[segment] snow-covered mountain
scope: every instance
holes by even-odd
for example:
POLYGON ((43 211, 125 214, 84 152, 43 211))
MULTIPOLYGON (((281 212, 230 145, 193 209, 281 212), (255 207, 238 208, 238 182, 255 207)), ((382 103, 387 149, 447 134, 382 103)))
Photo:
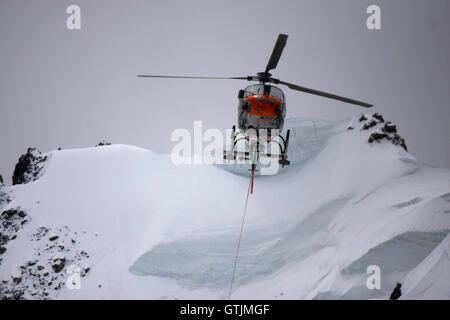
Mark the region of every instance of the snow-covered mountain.
MULTIPOLYGON (((225 299, 228 294, 249 179, 246 166, 173 165, 170 156, 127 145, 104 145, 92 148, 53 151, 43 155, 30 150, 30 166, 16 166, 19 184, 0 187, 0 296, 5 298, 112 299, 225 299), (67 281, 79 274, 81 288, 67 288, 67 281)), ((398 282, 402 284, 402 298, 413 299, 433 298, 450 300, 450 171, 423 164, 409 154, 394 125, 376 114, 335 122, 293 118, 284 125, 292 130, 289 157, 292 164, 273 176, 256 176, 254 193, 250 195, 232 295, 232 299, 295 299, 388 298, 398 282), (366 284, 368 277, 367 268, 374 265, 380 268, 381 289, 369 289, 366 284)))

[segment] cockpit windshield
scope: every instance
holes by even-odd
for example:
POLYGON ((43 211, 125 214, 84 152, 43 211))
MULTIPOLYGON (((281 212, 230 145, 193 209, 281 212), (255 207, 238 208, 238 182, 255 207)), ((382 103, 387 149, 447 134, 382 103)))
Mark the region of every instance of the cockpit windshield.
POLYGON ((285 102, 285 98, 283 93, 282 90, 277 87, 269 85, 257 84, 249 86, 245 89, 244 98, 246 98, 249 96, 256 94, 265 94, 274 96, 285 102))

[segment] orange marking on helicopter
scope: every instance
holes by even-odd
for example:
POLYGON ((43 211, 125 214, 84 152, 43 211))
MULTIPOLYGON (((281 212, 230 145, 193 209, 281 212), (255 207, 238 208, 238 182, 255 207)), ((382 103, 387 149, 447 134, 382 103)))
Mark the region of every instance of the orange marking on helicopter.
POLYGON ((242 100, 250 103, 250 111, 244 110, 246 112, 253 115, 258 116, 270 116, 274 117, 277 116, 276 112, 277 105, 282 102, 280 99, 272 95, 256 94, 242 100))

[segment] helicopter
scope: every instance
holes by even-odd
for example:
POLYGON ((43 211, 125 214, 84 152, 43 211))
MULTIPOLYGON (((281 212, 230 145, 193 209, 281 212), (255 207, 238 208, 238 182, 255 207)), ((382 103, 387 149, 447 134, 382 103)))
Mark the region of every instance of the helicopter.
POLYGON ((284 138, 281 134, 283 129, 286 112, 286 101, 283 91, 275 85, 284 85, 291 89, 367 108, 372 108, 372 104, 301 86, 273 78, 270 71, 276 68, 287 41, 288 35, 284 34, 279 34, 265 70, 253 76, 231 77, 182 76, 152 75, 141 74, 137 77, 162 78, 222 80, 240 80, 255 81, 259 83, 248 86, 244 89, 239 90, 238 97, 238 132, 235 125, 232 130, 229 150, 225 150, 223 157, 227 160, 236 160, 236 156, 243 160, 250 160, 253 179, 256 166, 261 157, 277 159, 282 167, 290 164, 287 155, 289 143, 290 129, 284 138), (236 148, 238 141, 245 141, 247 150, 241 151, 236 148), (279 149, 269 153, 269 145, 277 145, 279 149))

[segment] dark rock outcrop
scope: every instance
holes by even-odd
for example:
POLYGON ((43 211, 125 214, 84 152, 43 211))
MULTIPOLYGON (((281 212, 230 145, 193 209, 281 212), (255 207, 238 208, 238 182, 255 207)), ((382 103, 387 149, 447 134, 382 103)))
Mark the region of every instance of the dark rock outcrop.
POLYGON ((57 273, 58 273, 64 268, 66 261, 63 257, 62 259, 59 258, 54 260, 54 265, 53 263, 52 268, 56 274, 57 273))
MULTIPOLYGON (((0 215, 0 255, 4 254, 7 250, 7 244, 11 241, 17 238, 18 233, 29 220, 26 213, 18 208, 16 209, 11 209, 3 211, 0 215)), ((0 291, 0 300, 2 297, 1 290, 0 291)), ((0 257, 0 265, 2 264, 2 260, 0 257)), ((1 289, 1 284, 0 288, 1 289)))
POLYGON ((27 153, 21 156, 16 164, 12 179, 13 185, 20 184, 24 184, 36 180, 41 176, 42 172, 45 162, 48 158, 48 156, 42 154, 38 149, 34 148, 28 148, 27 153))
POLYGON ((34 233, 26 235, 33 244, 33 250, 24 261, 10 277, 0 282, 0 299, 55 299, 62 288, 67 285, 71 275, 81 277, 85 277, 91 268, 87 265, 88 259, 88 254, 80 248, 78 241, 71 242, 76 237, 77 233, 73 231, 67 226, 58 226, 46 227, 42 226, 35 229, 34 233))
POLYGON ((389 299, 392 300, 397 300, 401 295, 401 284, 399 283, 398 282, 396 286, 391 294, 389 299))
POLYGON ((395 145, 398 145, 404 148, 405 151, 408 151, 405 141, 397 132, 397 129, 396 125, 389 121, 386 122, 381 114, 375 113, 371 115, 366 114, 361 115, 358 120, 362 123, 361 130, 365 130, 372 131, 368 139, 368 143, 379 142, 385 140, 389 141, 395 145))
POLYGON ((395 133, 397 132, 396 127, 396 125, 395 125, 389 121, 387 122, 386 122, 382 129, 384 132, 389 133, 395 133))
POLYGON ((6 204, 10 202, 11 200, 9 192, 8 192, 1 187, 5 186, 0 184, 0 209, 6 204))
POLYGON ((377 121, 376 121, 372 119, 372 120, 369 121, 364 124, 362 129, 364 130, 368 130, 368 129, 373 127, 377 125, 377 121))
POLYGON ((388 137, 388 135, 384 133, 375 132, 371 134, 368 140, 369 143, 371 143, 375 141, 379 141, 383 139, 388 137))
POLYGON ((105 140, 101 140, 96 146, 96 147, 101 146, 106 146, 111 145, 111 143, 105 140))
POLYGON ((4 236, 2 236, 0 236, 0 245, 7 243, 2 241, 3 237, 8 235, 8 242, 10 237, 19 231, 21 228, 28 220, 25 219, 27 215, 25 212, 19 209, 8 209, 10 210, 3 211, 0 215, 0 234, 4 236))
POLYGON ((372 117, 377 120, 383 123, 385 122, 385 121, 382 115, 378 113, 374 113, 373 115, 372 113, 372 117))

